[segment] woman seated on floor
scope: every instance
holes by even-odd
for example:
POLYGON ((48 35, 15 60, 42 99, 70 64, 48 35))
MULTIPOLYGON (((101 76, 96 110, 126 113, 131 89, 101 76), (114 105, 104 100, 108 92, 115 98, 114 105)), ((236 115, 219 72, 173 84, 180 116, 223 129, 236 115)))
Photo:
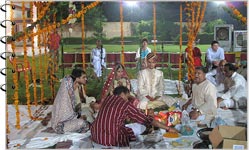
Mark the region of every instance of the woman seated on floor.
MULTIPOLYGON (((127 73, 123 65, 121 64, 116 64, 113 68, 112 70, 108 76, 107 81, 106 81, 102 90, 101 99, 101 103, 107 96, 112 95, 113 95, 113 91, 116 87, 120 86, 124 86, 131 90, 131 84, 127 73)), ((132 104, 136 107, 139 102, 139 101, 136 97, 134 93, 131 92, 129 99, 132 104)))
POLYGON ((98 109, 98 104, 94 102, 94 100, 87 104, 81 104, 83 103, 87 103, 89 101, 84 93, 80 94, 82 91, 83 93, 82 85, 86 84, 87 79, 86 74, 83 70, 79 69, 74 69, 71 75, 64 77, 62 81, 54 102, 53 106, 52 111, 51 125, 54 131, 57 133, 63 134, 65 132, 83 132, 89 129, 88 123, 87 122, 86 117, 89 117, 89 113, 84 115, 83 112, 86 112, 85 108, 90 108, 88 109, 94 110, 98 109), (82 107, 82 105, 86 105, 86 107, 82 107), (81 103, 79 101, 83 102, 82 103, 81 103))

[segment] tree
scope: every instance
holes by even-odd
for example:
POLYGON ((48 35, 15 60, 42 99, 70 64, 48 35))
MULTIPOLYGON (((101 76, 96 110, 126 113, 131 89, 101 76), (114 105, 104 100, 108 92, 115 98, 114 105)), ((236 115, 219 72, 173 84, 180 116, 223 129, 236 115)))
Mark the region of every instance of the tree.
POLYGON ((136 29, 136 33, 140 38, 144 38, 142 37, 145 36, 148 38, 150 36, 149 33, 153 33, 152 21, 150 20, 151 21, 146 21, 142 20, 137 24, 136 29))
POLYGON ((214 27, 215 25, 226 24, 226 22, 224 20, 220 19, 215 19, 217 20, 210 21, 206 24, 204 28, 204 32, 209 33, 214 33, 214 27))
POLYGON ((160 19, 157 23, 157 35, 160 36, 160 40, 163 41, 172 41, 173 39, 173 42, 178 34, 179 36, 180 28, 179 30, 179 25, 178 25, 171 21, 161 20, 160 19))

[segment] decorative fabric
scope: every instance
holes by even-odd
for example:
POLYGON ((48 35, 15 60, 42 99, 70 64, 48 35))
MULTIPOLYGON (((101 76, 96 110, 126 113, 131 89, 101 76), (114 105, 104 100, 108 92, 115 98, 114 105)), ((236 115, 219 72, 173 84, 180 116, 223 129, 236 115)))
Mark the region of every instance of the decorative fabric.
POLYGON ((82 119, 77 119, 78 115, 75 111, 75 98, 73 86, 73 81, 71 77, 70 76, 66 76, 62 81, 59 89, 57 93, 56 97, 54 101, 52 112, 51 124, 52 128, 56 131, 54 132, 62 134, 65 132, 80 132, 87 129, 88 128, 88 124, 82 119))

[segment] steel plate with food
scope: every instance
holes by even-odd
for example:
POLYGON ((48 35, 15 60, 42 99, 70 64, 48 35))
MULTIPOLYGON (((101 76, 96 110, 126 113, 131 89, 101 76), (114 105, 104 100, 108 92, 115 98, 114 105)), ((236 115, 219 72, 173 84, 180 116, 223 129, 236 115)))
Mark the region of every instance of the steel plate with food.
POLYGON ((164 140, 168 141, 172 141, 176 140, 182 136, 178 133, 175 133, 167 132, 163 134, 164 140))

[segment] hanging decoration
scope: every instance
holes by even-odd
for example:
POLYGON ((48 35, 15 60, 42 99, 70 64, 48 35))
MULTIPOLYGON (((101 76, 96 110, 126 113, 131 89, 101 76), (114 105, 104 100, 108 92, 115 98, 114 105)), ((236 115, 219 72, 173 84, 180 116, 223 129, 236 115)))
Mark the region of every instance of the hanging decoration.
MULTIPOLYGON (((26 92, 25 90, 27 102, 28 114, 31 119, 32 117, 31 111, 30 100, 29 84, 29 78, 28 73, 25 73, 24 76, 25 84, 26 92)), ((28 68, 28 64, 27 51, 27 38, 26 33, 24 33, 23 42, 24 59, 24 67, 27 68, 28 68)), ((23 30, 25 30, 27 25, 26 22, 26 16, 25 14, 26 10, 25 12, 26 7, 25 6, 25 2, 22 2, 22 20, 23 30)))
POLYGON ((154 48, 154 53, 156 53, 156 41, 157 43, 156 38, 156 2, 153 2, 153 42, 154 40, 153 44, 154 48))
MULTIPOLYGON (((74 3, 71 1, 69 3, 69 16, 67 17, 70 17, 74 15, 75 15, 76 11, 76 7, 74 3)), ((73 18, 68 21, 69 27, 69 32, 72 33, 73 29, 74 28, 72 28, 74 23, 76 22, 77 18, 73 18)))
POLYGON ((200 29, 206 8, 206 6, 207 2, 186 2, 186 6, 184 10, 185 10, 187 17, 187 25, 188 35, 187 33, 188 39, 187 48, 189 49, 188 58, 188 64, 187 62, 188 68, 188 80, 189 80, 193 81, 195 76, 195 71, 193 55, 192 50, 192 45, 196 38, 199 30, 200 29))
MULTIPOLYGON (((16 123, 15 127, 18 129, 20 129, 20 118, 19 103, 18 87, 19 87, 17 76, 17 72, 16 70, 13 74, 13 80, 15 89, 14 90, 14 94, 13 98, 16 111, 16 123)), ((12 53, 15 55, 15 51, 16 45, 15 47, 15 42, 12 41, 11 44, 12 53)), ((13 9, 10 9, 10 16, 12 22, 13 20, 14 13, 13 9)), ((16 59, 17 58, 13 57, 13 68, 14 68, 18 67, 16 65, 16 59)), ((15 31, 14 26, 11 26, 11 35, 13 36, 15 31)), ((12 1, 11 2, 11 6, 13 6, 14 5, 12 1)))
MULTIPOLYGON (((226 2, 226 3, 228 7, 224 6, 222 8, 232 16, 230 17, 234 17, 233 18, 239 21, 244 25, 248 24, 247 23, 247 18, 241 14, 239 10, 235 8, 235 6, 231 3, 233 2, 226 2)), ((247 8, 247 2, 244 2, 244 4, 247 8)))
POLYGON ((121 39, 121 64, 124 65, 124 60, 125 62, 124 57, 124 38, 123 23, 123 2, 124 1, 120 0, 120 25, 121 39))
MULTIPOLYGON (((14 90, 13 101, 14 99, 14 104, 16 112, 16 123, 15 127, 18 129, 20 129, 20 118, 19 103, 18 88, 19 86, 18 81, 17 72, 16 70, 13 74, 13 78, 14 88, 15 86, 14 90)), ((12 40, 11 45, 12 53, 15 54, 15 48, 16 48, 14 40, 13 42, 12 40)), ((13 15, 14 17, 14 13, 13 9, 10 9, 10 20, 13 21, 14 21, 13 15)), ((13 36, 15 32, 15 27, 13 26, 11 26, 11 35, 13 36)), ((17 58, 13 57, 13 68, 16 68, 16 59, 17 58)), ((13 6, 13 1, 10 1, 10 5, 13 6)))
POLYGON ((87 10, 89 10, 95 7, 99 4, 101 3, 98 1, 94 1, 96 2, 93 2, 85 7, 80 11, 76 13, 71 15, 72 16, 69 16, 65 19, 62 20, 61 23, 64 24, 68 23, 69 21, 70 20, 74 18, 80 18, 82 14, 87 12, 87 10))
MULTIPOLYGON (((85 65, 85 42, 84 44, 85 38, 85 31, 84 33, 85 30, 84 23, 85 25, 84 14, 82 14, 81 19, 81 26, 82 30, 81 28, 82 32, 82 65, 84 66, 82 66, 85 71, 86 66, 85 65)), ((82 10, 84 9, 84 5, 82 2, 81 6, 82 10)))
MULTIPOLYGON (((29 33, 29 30, 32 29, 34 28, 32 27, 39 25, 40 20, 39 20, 33 24, 31 28, 26 28, 28 29, 23 32, 22 31, 17 33, 12 37, 16 39, 16 41, 20 41, 24 39, 23 38, 24 32, 26 32, 26 36, 29 37, 31 37, 31 34, 33 34, 33 36, 39 35, 47 31, 49 31, 49 32, 53 30, 57 27, 58 27, 62 24, 64 24, 68 23, 71 19, 76 18, 80 18, 82 14, 86 13, 89 10, 97 6, 97 5, 101 3, 99 1, 95 1, 85 7, 84 8, 84 9, 76 13, 69 16, 65 19, 62 19, 60 23, 57 23, 57 25, 53 24, 46 26, 42 28, 40 26, 40 30, 35 33, 29 33)), ((48 2, 50 3, 46 5, 41 2, 35 2, 35 4, 38 8, 38 19, 43 18, 46 13, 42 13, 48 11, 49 7, 52 3, 53 2, 48 2), (45 8, 43 7, 44 5, 46 6, 45 8)), ((7 39, 8 43, 10 40, 11 39, 7 39)))
POLYGON ((180 6, 180 40, 179 38, 180 51, 179 66, 178 79, 178 83, 179 81, 177 88, 178 94, 180 97, 182 93, 181 92, 181 88, 182 74, 182 3, 180 6))

